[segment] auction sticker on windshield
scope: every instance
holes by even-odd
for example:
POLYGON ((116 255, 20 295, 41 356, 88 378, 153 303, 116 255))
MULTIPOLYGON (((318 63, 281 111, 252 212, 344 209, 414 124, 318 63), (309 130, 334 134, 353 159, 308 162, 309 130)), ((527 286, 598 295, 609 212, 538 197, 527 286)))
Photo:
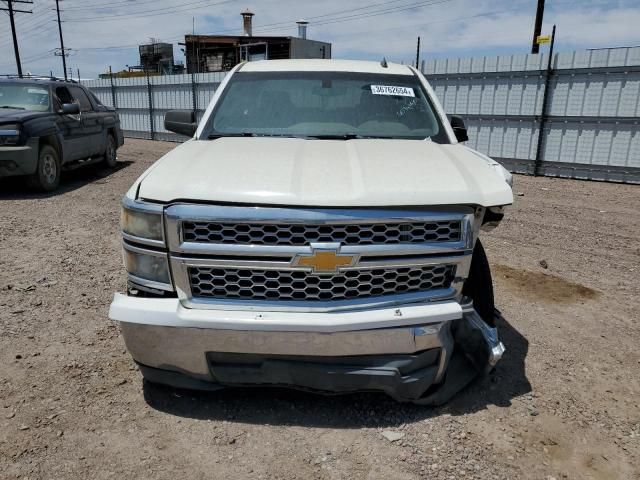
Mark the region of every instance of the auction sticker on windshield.
POLYGON ((414 91, 412 87, 395 86, 371 85, 371 90, 373 94, 378 95, 404 96, 409 97, 415 97, 414 91))

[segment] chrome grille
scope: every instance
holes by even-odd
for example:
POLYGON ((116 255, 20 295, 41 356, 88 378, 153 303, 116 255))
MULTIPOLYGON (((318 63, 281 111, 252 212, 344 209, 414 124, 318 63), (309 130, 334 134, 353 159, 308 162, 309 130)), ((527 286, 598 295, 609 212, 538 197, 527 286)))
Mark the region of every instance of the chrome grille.
POLYGON ((273 300, 282 301, 313 301, 358 299, 405 293, 421 292, 436 289, 448 288, 453 280, 455 269, 455 265, 418 266, 351 270, 329 275, 319 275, 301 270, 281 270, 249 269, 218 267, 189 267, 188 274, 193 297, 217 299, 273 300))
POLYGON ((457 241, 461 239, 461 222, 457 220, 439 220, 425 222, 350 224, 273 224, 196 222, 186 221, 182 223, 183 240, 189 242, 246 245, 271 245, 304 246, 314 242, 338 242, 344 245, 396 244, 457 241))

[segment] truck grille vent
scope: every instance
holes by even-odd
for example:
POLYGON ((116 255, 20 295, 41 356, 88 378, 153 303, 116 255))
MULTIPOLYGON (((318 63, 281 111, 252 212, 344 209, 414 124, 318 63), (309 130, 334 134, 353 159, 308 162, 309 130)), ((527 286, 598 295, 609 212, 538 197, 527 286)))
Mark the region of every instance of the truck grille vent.
POLYGON ((347 300, 448 288, 453 280, 455 269, 454 265, 383 268, 363 270, 351 270, 329 275, 321 275, 299 270, 256 270, 214 267, 189 267, 189 277, 193 296, 202 298, 291 301, 347 300))
POLYGON ((304 246, 314 242, 338 242, 344 245, 394 244, 459 241, 461 237, 461 221, 438 221, 409 223, 348 224, 344 225, 328 224, 321 225, 305 224, 293 224, 287 225, 271 224, 225 223, 195 222, 183 222, 183 240, 189 242, 205 243, 267 245, 304 246))

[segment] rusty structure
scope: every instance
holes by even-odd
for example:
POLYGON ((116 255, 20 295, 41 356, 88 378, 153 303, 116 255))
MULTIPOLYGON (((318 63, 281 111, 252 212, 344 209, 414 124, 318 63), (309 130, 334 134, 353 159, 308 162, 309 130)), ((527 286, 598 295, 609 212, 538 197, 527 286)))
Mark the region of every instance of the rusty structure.
POLYGON ((188 73, 199 73, 228 71, 242 61, 247 61, 281 59, 331 59, 331 43, 307 39, 307 22, 303 20, 298 21, 298 37, 290 36, 254 36, 252 24, 254 13, 247 10, 241 13, 243 20, 243 35, 232 36, 224 35, 185 35, 184 49, 188 73))
POLYGON ((167 75, 171 74, 182 73, 184 66, 174 60, 173 45, 169 43, 164 43, 153 40, 148 44, 139 46, 140 63, 136 68, 151 75, 156 74, 167 75))

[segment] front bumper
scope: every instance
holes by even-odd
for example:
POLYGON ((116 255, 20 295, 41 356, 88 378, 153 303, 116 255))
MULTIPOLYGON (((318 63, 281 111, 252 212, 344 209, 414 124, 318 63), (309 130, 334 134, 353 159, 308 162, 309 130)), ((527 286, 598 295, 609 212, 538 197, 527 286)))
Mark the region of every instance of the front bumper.
POLYGON ((30 139, 26 145, 18 146, 0 146, 0 177, 4 177, 22 175, 28 175, 32 174, 36 171, 38 160, 38 146, 37 139, 30 139))
POLYGON ((277 385, 334 393, 361 391, 382 391, 401 401, 432 404, 444 402, 479 373, 492 368, 502 354, 503 348, 494 331, 484 323, 470 305, 462 306, 454 301, 439 302, 369 310, 331 313, 206 310, 184 308, 177 299, 159 299, 139 298, 116 294, 109 313, 110 318, 119 322, 127 348, 136 362, 140 364, 143 375, 151 381, 185 388, 214 389, 224 386, 277 385), (462 343, 456 336, 464 336, 462 343))

